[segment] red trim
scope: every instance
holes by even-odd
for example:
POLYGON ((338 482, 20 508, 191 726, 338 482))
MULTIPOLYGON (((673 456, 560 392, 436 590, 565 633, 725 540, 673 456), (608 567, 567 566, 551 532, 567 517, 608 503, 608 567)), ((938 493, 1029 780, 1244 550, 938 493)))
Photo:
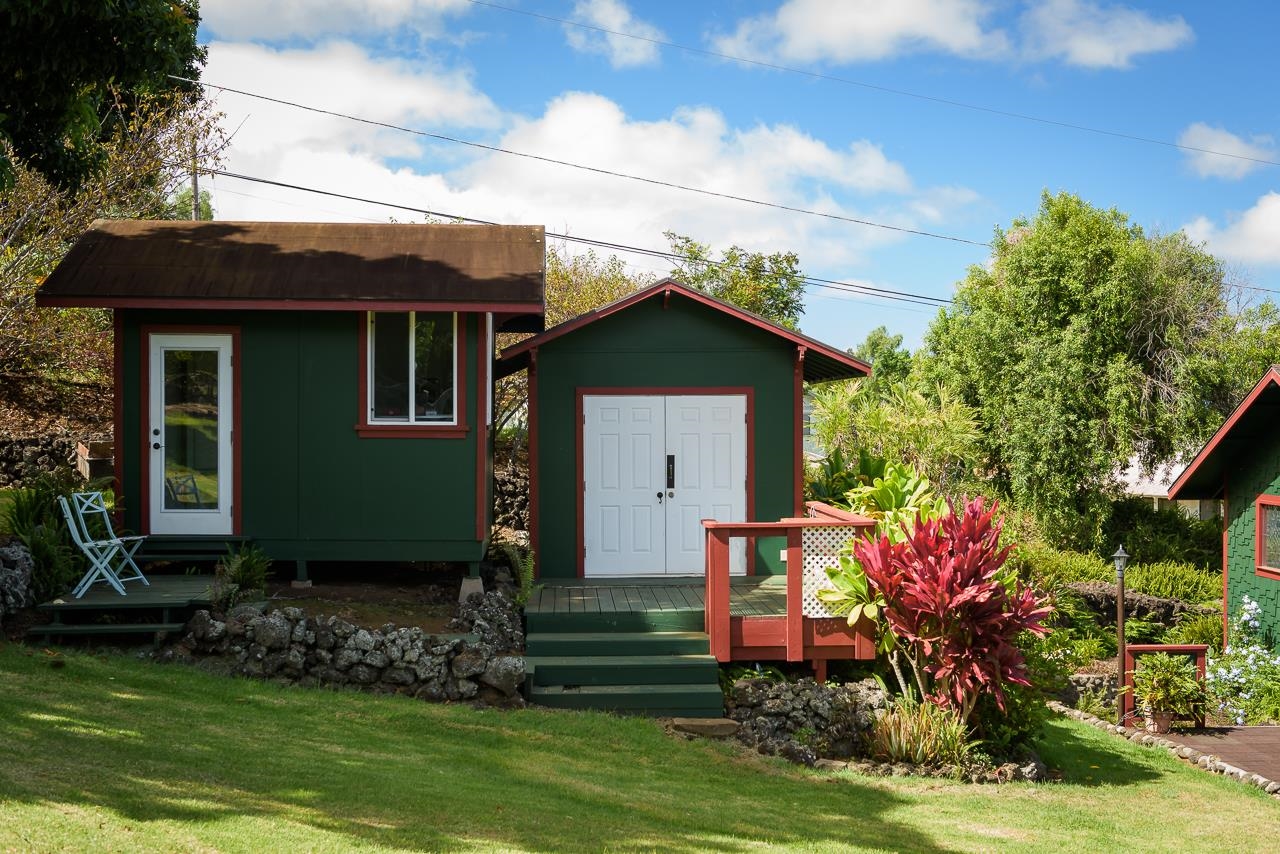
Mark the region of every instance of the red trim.
MULTIPOLYGON (((1254 508, 1255 514, 1255 571, 1258 576, 1275 580, 1280 580, 1280 567, 1271 567, 1264 562, 1265 554, 1265 533, 1263 507, 1273 507, 1280 511, 1280 496, 1275 495, 1263 494, 1256 499, 1254 508)), ((1224 600, 1224 616, 1227 612, 1227 606, 1224 600)))
POLYGON ((477 336, 476 371, 476 407, 475 422, 477 426, 476 433, 476 540, 483 542, 488 534, 488 511, 486 505, 488 486, 486 459, 488 436, 488 427, 486 413, 488 367, 492 359, 492 353, 486 353, 490 340, 485 316, 481 314, 478 318, 480 329, 477 336))
POLYGON ((502 350, 501 358, 505 360, 534 349, 549 341, 662 293, 664 300, 675 293, 734 317, 800 346, 813 350, 865 375, 871 375, 871 366, 838 349, 834 348, 677 282, 666 279, 594 311, 586 313, 502 350))
POLYGON ((529 512, 529 523, 530 547, 535 561, 534 572, 535 578, 539 578, 541 566, 539 548, 539 496, 538 487, 539 481, 538 408, 537 360, 536 351, 531 354, 527 380, 527 399, 530 507, 529 512))
POLYGON ((123 319, 121 313, 115 312, 112 319, 113 331, 113 408, 112 421, 113 443, 113 487, 118 524, 123 522, 122 510, 127 499, 124 493, 124 362, 123 358, 124 346, 123 319))
MULTIPOLYGON (((358 437, 373 439, 454 439, 466 437, 470 432, 466 420, 466 386, 468 379, 466 352, 466 315, 455 314, 455 369, 457 374, 455 404, 457 424, 437 425, 426 423, 371 423, 368 418, 369 411, 368 382, 368 312, 358 313, 359 323, 358 345, 359 349, 358 406, 358 416, 354 429, 358 437)), ((483 413, 478 413, 478 418, 483 421, 483 413)))
POLYGON ((412 300, 357 300, 255 299, 231 299, 172 297, 103 297, 39 296, 36 304, 53 307, 84 307, 146 309, 151 308, 205 310, 294 310, 317 311, 442 311, 464 313, 483 313, 487 312, 523 315, 542 315, 544 311, 542 302, 479 302, 412 300))
MULTIPOLYGON (((1122 673, 1124 689, 1121 693, 1121 719, 1122 723, 1135 715, 1134 680, 1132 675, 1136 669, 1137 658, 1144 654, 1159 653, 1190 656, 1194 659, 1198 680, 1203 687, 1206 679, 1208 646, 1197 644, 1133 644, 1126 646, 1122 673)), ((1204 728, 1205 724, 1203 709, 1193 719, 1198 728, 1204 728)))
MULTIPOLYGON (((577 543, 576 577, 585 578, 585 491, 583 463, 584 443, 584 418, 583 397, 589 395, 633 396, 736 395, 745 396, 746 428, 746 491, 745 502, 749 516, 755 516, 755 452, 754 388, 722 386, 712 387, 685 387, 665 386, 631 387, 580 387, 575 389, 576 539, 577 543)), ((755 568, 754 549, 749 549, 747 573, 753 576, 755 568)), ((531 491, 537 482, 531 470, 531 491)), ((537 406, 530 406, 531 423, 537 406)), ((530 399, 532 402, 533 376, 532 372, 530 376, 531 386, 530 399)))
POLYGON ((1177 495, 1197 470, 1207 459, 1265 389, 1268 385, 1275 384, 1280 386, 1280 368, 1273 365, 1267 371, 1259 382, 1201 450, 1168 490, 1169 500, 1177 500, 1177 495))
POLYGON ((163 325, 145 325, 140 328, 141 363, 140 404, 143 408, 141 415, 141 447, 139 495, 141 504, 140 519, 140 534, 150 534, 150 438, 147 431, 150 419, 150 336, 157 334, 184 334, 229 335, 232 340, 231 362, 232 366, 232 529, 231 536, 242 535, 242 435, 241 412, 242 408, 241 331, 239 326, 163 325))
POLYGON ((804 514, 803 479, 804 472, 803 447, 803 365, 807 349, 803 346, 798 346, 796 352, 794 375, 794 400, 793 404, 795 420, 794 427, 794 475, 793 500, 794 512, 798 517, 804 514))
POLYGON ((792 603, 800 603, 803 598, 803 577, 802 528, 797 526, 787 529, 787 547, 786 592, 788 606, 786 612, 786 644, 788 661, 802 661, 804 642, 803 636, 804 618, 801 607, 792 607, 792 603))

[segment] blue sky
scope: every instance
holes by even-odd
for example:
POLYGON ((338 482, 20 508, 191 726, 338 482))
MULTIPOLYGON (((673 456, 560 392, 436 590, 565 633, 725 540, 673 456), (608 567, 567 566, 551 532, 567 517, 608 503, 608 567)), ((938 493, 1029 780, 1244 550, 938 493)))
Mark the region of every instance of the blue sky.
MULTIPOLYGON (((1280 167, 1254 162, 1280 159, 1273 82, 1278 11, 1269 4, 1235 2, 1122 4, 1098 0, 1052 0, 1032 3, 972 0, 729 0, 702 3, 628 0, 493 0, 516 11, 459 0, 204 0, 201 38, 211 49, 204 81, 489 145, 794 207, 982 242, 1015 217, 1035 212, 1042 189, 1073 191, 1097 206, 1119 208, 1147 230, 1185 230, 1227 261, 1236 281, 1280 292, 1280 167), (1229 154, 1205 154, 877 91, 870 85, 1229 154), (537 18, 547 16, 807 72, 773 70, 537 18)), ((808 275, 946 299, 969 266, 986 260, 986 248, 647 185, 350 122, 223 92, 216 99, 234 136, 224 168, 249 175, 476 218, 544 225, 551 231, 662 250, 668 228, 720 248, 733 244, 760 251, 795 250, 808 275)), ((812 287, 808 295, 803 331, 840 346, 852 347, 879 324, 916 346, 935 311, 929 307, 812 287)), ((227 219, 413 221, 413 214, 224 178, 212 180, 217 216, 227 219)), ((637 272, 666 273, 662 261, 634 257, 637 272)))

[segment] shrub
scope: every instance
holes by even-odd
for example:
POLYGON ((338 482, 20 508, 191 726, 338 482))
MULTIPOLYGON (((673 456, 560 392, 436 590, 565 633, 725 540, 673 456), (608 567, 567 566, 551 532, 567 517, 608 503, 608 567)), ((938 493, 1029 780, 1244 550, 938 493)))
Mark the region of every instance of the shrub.
POLYGON ((1113 720, 1117 712, 1115 703, 1106 699, 1105 692, 1101 690, 1094 690, 1086 689, 1079 692, 1075 707, 1078 710, 1104 720, 1113 720))
POLYGON ((1221 571, 1209 572, 1189 563, 1166 561, 1158 563, 1140 564, 1134 566, 1126 572, 1126 586, 1141 593, 1163 598, 1176 599, 1186 602, 1199 603, 1211 601, 1220 602, 1222 595, 1222 580, 1221 571))
POLYGON ((251 543, 244 541, 237 550, 229 545, 227 554, 220 559, 215 567, 213 587, 211 597, 217 609, 224 610, 251 597, 264 594, 272 560, 262 549, 251 543))
POLYGON ((1135 563, 1189 562, 1202 570, 1213 570, 1221 565, 1222 553, 1221 520, 1194 520, 1176 508, 1155 509, 1147 499, 1134 497, 1114 501, 1110 517, 1104 527, 1102 542, 1113 548, 1113 544, 1123 543, 1135 563))
POLYGON ((1091 554, 1060 550, 1041 543, 1024 543, 1018 545, 1010 557, 1019 578, 1041 591, 1053 591, 1071 583, 1102 581, 1114 582, 1115 574, 1114 565, 1091 554))
MULTIPOLYGON (((966 725, 981 693, 991 693, 999 710, 1005 710, 1004 684, 1029 685, 1024 658, 1012 641, 1020 632, 1048 633, 1042 621, 1051 611, 1029 588, 1004 586, 999 576, 1009 549, 999 545, 1001 525, 980 497, 938 519, 920 519, 904 541, 894 542, 887 536, 854 542, 854 552, 870 583, 885 600, 881 613, 898 641, 922 696, 954 709, 966 725)), ((900 669, 894 671, 908 693, 900 669)))
POLYGON ((522 608, 526 605, 538 586, 534 582, 535 556, 532 549, 523 548, 516 543, 504 540, 500 545, 501 550, 510 567, 516 583, 515 604, 522 608))
POLYGON ((1222 618, 1219 613, 1200 614, 1184 613, 1179 620, 1165 635, 1165 642, 1171 644, 1204 644, 1209 646, 1212 653, 1221 652, 1223 631, 1222 618))
POLYGON ((1170 712, 1182 716, 1189 716, 1198 712, 1204 705, 1205 691, 1199 680, 1192 660, 1186 656, 1160 652, 1142 656, 1137 660, 1135 670, 1131 671, 1133 682, 1132 692, 1138 707, 1155 712, 1170 712))
POLYGON ((849 460, 837 446, 829 455, 818 462, 809 472, 811 476, 806 483, 806 498, 827 503, 843 503, 848 492, 858 486, 871 483, 875 478, 883 476, 886 462, 883 458, 873 456, 864 450, 859 452, 856 460, 849 460))
POLYGON ((941 707, 929 702, 920 702, 904 696, 897 698, 886 712, 874 722, 870 739, 870 749, 873 757, 885 761, 934 766, 949 764, 958 766, 963 765, 973 748, 967 737, 967 728, 953 709, 941 707))
POLYGON ((38 601, 44 601, 66 593, 85 571, 87 561, 72 540, 57 500, 86 487, 73 470, 63 469, 53 473, 44 473, 30 481, 26 487, 14 491, 12 501, 4 509, 0 524, 27 547, 33 558, 32 592, 38 601))
POLYGON ((1280 656, 1264 646, 1260 635, 1259 604, 1247 595, 1242 597, 1239 613, 1228 625, 1228 648, 1219 655, 1208 657, 1207 685, 1211 709, 1225 716, 1238 725, 1280 722, 1280 656))

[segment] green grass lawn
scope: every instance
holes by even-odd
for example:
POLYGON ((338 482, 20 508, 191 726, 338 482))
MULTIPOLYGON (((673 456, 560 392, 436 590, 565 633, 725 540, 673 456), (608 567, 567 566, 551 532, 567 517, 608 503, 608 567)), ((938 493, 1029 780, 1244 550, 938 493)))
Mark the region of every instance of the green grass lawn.
POLYGON ((654 722, 595 714, 485 711, 334 691, 288 688, 113 657, 67 653, 60 668, 42 649, 8 645, 0 657, 0 851, 92 850, 97 851, 602 850, 745 850, 776 846, 804 850, 989 851, 1270 851, 1280 837, 1280 805, 1249 789, 1183 766, 1159 752, 1137 748, 1073 722, 1054 722, 1042 756, 1066 776, 1061 784, 973 786, 934 780, 888 780, 816 774, 722 744, 669 739, 654 722))

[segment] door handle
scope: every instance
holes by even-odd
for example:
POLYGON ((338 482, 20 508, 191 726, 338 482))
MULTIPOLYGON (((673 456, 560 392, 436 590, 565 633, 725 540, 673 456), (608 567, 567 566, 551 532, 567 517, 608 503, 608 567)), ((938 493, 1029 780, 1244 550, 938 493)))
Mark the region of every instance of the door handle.
POLYGON ((674 489, 675 483, 675 454, 668 454, 666 457, 666 488, 670 490, 674 489))
POLYGON ((157 442, 152 444, 152 448, 156 450, 158 450, 162 448, 162 447, 161 443, 157 442))
POLYGON ((658 503, 662 505, 663 499, 663 493, 662 491, 658 491, 656 495, 657 495, 658 503))

